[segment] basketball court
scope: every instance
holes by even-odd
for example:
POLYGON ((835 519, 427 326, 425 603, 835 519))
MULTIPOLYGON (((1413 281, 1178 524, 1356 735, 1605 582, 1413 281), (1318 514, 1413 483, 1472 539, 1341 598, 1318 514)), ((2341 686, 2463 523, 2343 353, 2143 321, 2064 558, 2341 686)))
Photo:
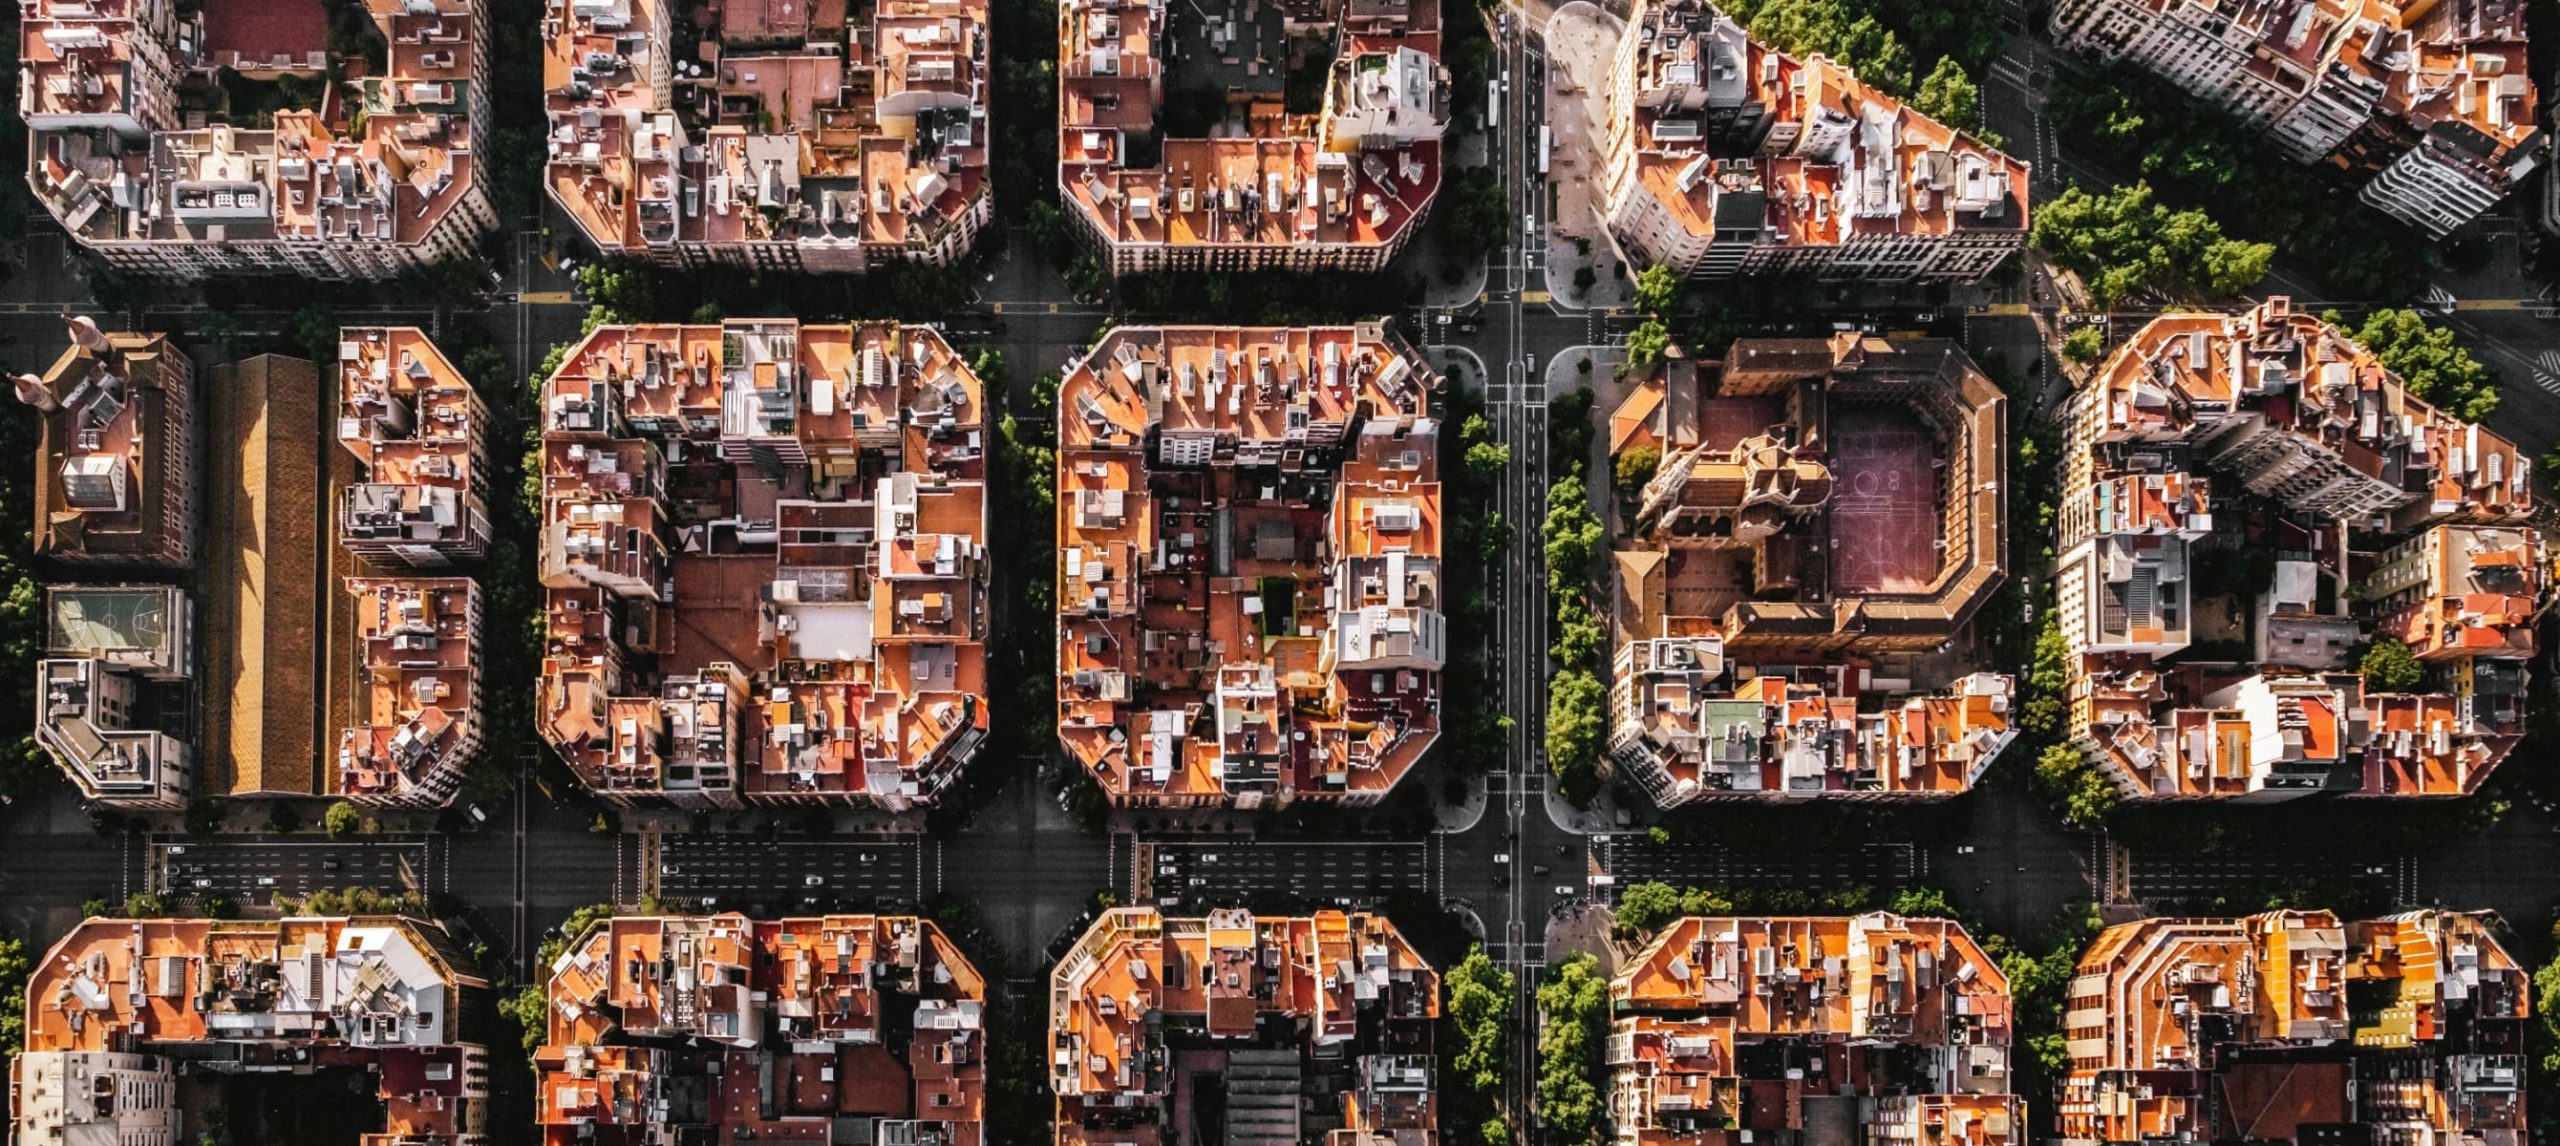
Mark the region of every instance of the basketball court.
POLYGON ((1936 440, 1915 426, 1906 407, 1862 405, 1834 407, 1832 414, 1831 458, 1835 484, 1830 506, 1831 559, 1830 580, 1835 593, 1851 595, 1927 591, 1941 569, 1943 554, 1937 546, 1943 514, 1939 501, 1936 440))

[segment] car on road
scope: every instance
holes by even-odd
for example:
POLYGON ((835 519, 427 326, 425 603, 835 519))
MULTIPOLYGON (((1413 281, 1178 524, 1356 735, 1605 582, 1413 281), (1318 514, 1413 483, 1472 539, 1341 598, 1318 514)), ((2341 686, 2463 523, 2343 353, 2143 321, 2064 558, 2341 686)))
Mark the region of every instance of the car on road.
POLYGON ((324 859, 321 863, 322 870, 327 871, 334 871, 339 870, 342 866, 341 861, 334 859, 324 859))
POLYGON ((815 888, 824 886, 825 880, 823 876, 816 874, 809 874, 804 877, 803 886, 815 888))
POLYGON ((199 890, 210 889, 213 885, 213 879, 200 877, 193 880, 193 886, 199 890))
POLYGON ((1548 865, 1540 864, 1532 865, 1531 872, 1532 876, 1544 876, 1549 874, 1551 869, 1548 865))
POLYGON ((1576 889, 1568 885, 1558 885, 1554 890, 1554 894, 1559 897, 1570 898, 1576 894, 1576 889))
POLYGON ((864 852, 859 854, 858 858, 860 862, 868 863, 876 861, 877 857, 876 853, 864 852))
POLYGON ((278 881, 276 877, 271 875, 262 875, 256 879, 256 885, 263 888, 270 888, 276 886, 278 881))
POLYGON ((1493 862, 1499 865, 1507 865, 1511 863, 1511 856, 1507 853, 1499 853, 1494 858, 1493 862))
POLYGON ((183 845, 172 845, 167 848, 167 855, 174 857, 186 854, 186 847, 183 845))

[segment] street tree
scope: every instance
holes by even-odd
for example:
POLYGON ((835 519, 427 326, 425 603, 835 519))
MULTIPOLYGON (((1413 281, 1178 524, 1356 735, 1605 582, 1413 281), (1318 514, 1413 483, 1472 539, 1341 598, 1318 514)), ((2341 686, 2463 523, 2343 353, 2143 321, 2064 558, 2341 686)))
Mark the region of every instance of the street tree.
MULTIPOLYGON (((2346 329, 2347 335, 2371 350, 2387 369, 2399 377, 2410 393, 2464 420, 2480 421, 2496 409, 2500 398, 2496 374, 2456 341, 2452 329, 2432 324, 2415 310, 2381 309, 2369 313, 2361 325, 2346 329)), ((2335 323, 2335 314, 2322 316, 2335 323)))

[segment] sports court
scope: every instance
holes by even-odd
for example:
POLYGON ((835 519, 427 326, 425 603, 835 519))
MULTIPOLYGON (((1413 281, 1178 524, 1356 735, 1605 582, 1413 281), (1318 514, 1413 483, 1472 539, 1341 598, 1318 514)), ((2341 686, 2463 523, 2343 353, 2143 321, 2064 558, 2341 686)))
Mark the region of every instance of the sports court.
POLYGON ((1834 592, 1851 595, 1926 591, 1935 580, 1944 557, 1937 545, 1943 518, 1936 468, 1937 444, 1904 405, 1838 404, 1831 409, 1831 462, 1835 484, 1830 504, 1831 561, 1830 578, 1834 592))
POLYGON ((98 652, 161 648, 168 639, 168 592, 158 589, 56 589, 49 594, 49 649, 98 652))

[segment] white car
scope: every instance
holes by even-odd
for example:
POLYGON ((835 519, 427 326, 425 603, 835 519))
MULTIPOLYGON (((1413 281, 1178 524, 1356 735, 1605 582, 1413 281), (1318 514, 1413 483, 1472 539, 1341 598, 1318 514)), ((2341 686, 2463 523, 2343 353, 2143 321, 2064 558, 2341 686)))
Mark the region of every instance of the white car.
POLYGON ((1511 863, 1511 857, 1509 853, 1499 853, 1494 858, 1494 862, 1498 865, 1507 865, 1511 863))
POLYGON ((819 887, 824 886, 825 881, 823 876, 815 874, 804 875, 804 887, 819 887))

